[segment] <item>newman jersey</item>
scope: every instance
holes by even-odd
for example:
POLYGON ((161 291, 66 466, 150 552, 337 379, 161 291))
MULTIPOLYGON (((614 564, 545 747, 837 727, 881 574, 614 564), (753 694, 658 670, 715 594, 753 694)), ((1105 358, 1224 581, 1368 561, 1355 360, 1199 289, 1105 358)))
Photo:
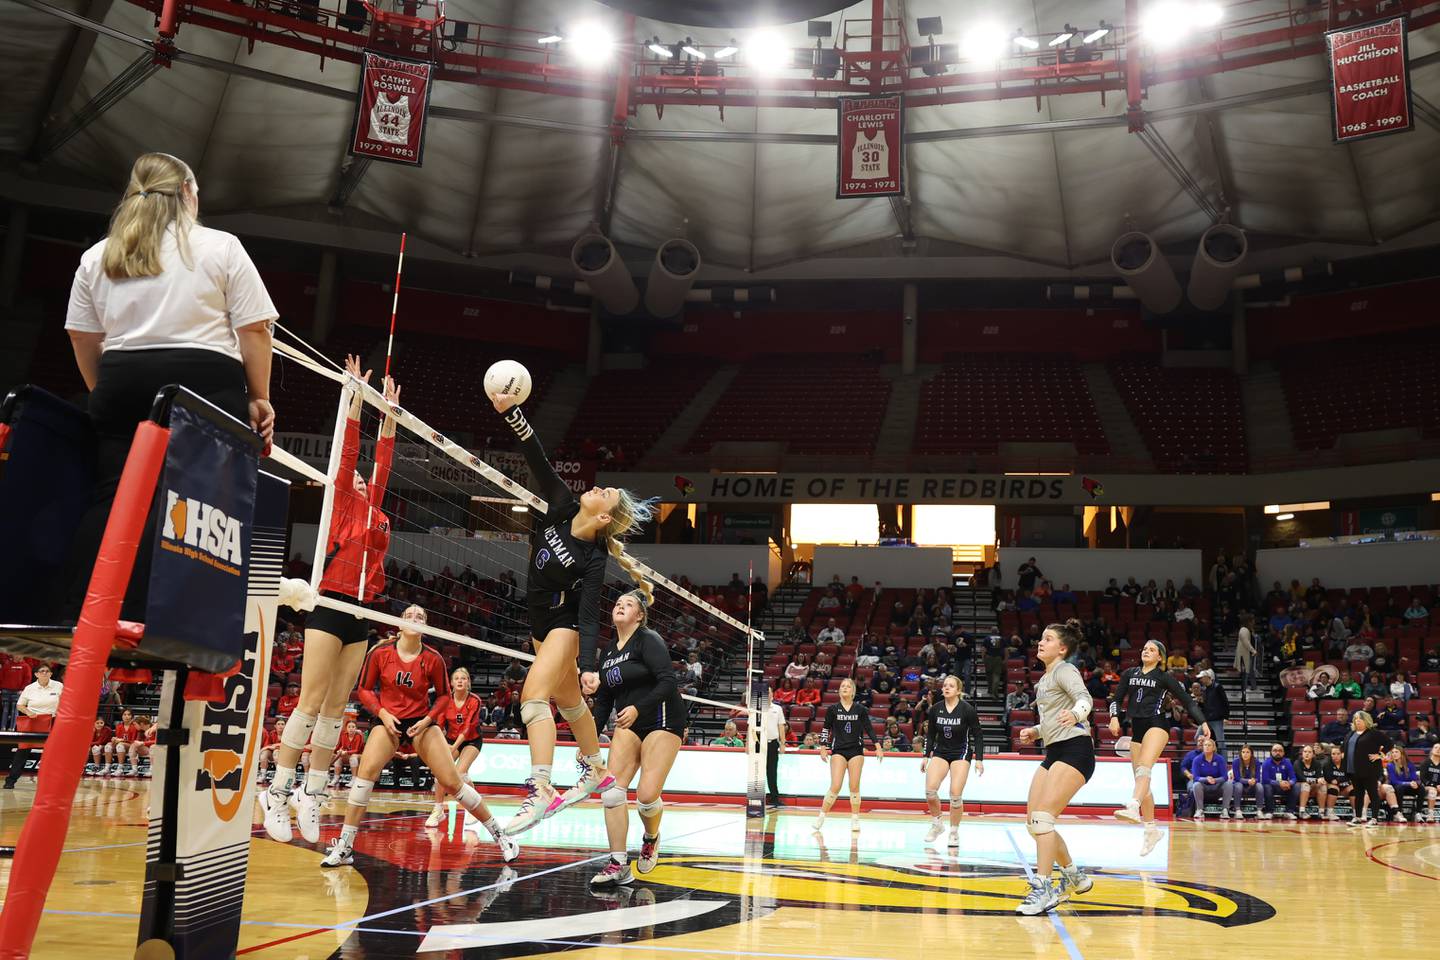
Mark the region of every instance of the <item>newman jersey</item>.
POLYGON ((984 749, 983 733, 976 708, 964 699, 958 699, 953 709, 948 708, 942 698, 932 705, 928 715, 926 743, 926 756, 936 756, 946 760, 960 760, 983 761, 984 749))
POLYGON ((662 728, 677 732, 683 730, 688 721, 688 710, 676 684, 669 652, 659 633, 641 626, 621 647, 618 637, 610 643, 600 657, 599 668, 600 686, 594 697, 593 714, 600 729, 607 727, 612 709, 618 712, 630 706, 636 707, 637 717, 631 729, 639 733, 662 728))
POLYGON ((382 709, 388 711, 399 720, 416 720, 428 714, 431 708, 430 689, 445 692, 448 688, 446 665, 440 654, 429 646, 422 643, 418 652, 408 659, 400 654, 399 641, 382 643, 371 649, 366 657, 358 685, 358 698, 367 711, 378 718, 382 709))
POLYGON ((1428 787, 1440 788, 1440 764, 1433 762, 1427 758, 1419 764, 1419 779, 1422 785, 1428 787))
POLYGON ((334 495, 326 558, 319 590, 358 599, 359 603, 372 603, 386 586, 383 568, 390 537, 390 522, 381 509, 393 457, 394 436, 381 436, 375 446, 375 471, 368 483, 365 497, 355 492, 351 478, 358 462, 360 423, 358 419, 348 419, 346 425, 340 461, 334 481, 334 495), (363 596, 360 581, 363 567, 365 579, 363 596))
POLYGON ((1327 778, 1326 766, 1317 761, 1307 767, 1303 762, 1296 765, 1296 777, 1299 782, 1314 784, 1320 782, 1324 782, 1327 778))
POLYGON ((1171 674, 1158 666, 1147 673, 1141 665, 1125 670, 1111 697, 1111 715, 1118 715, 1123 702, 1125 715, 1130 721, 1154 719, 1160 717, 1164 709, 1164 698, 1167 693, 1182 703, 1197 726, 1206 722, 1203 713, 1181 683, 1171 674))
POLYGON ((438 699, 430 713, 432 719, 438 724, 442 724, 447 740, 454 742, 457 738, 462 742, 479 737, 480 715, 483 707, 478 697, 471 692, 463 702, 457 705, 449 693, 438 699))
POLYGON ((848 709, 838 702, 830 704, 826 710, 822 735, 822 745, 836 752, 848 752, 862 749, 864 739, 868 739, 872 746, 877 745, 867 707, 859 701, 854 701, 848 709))

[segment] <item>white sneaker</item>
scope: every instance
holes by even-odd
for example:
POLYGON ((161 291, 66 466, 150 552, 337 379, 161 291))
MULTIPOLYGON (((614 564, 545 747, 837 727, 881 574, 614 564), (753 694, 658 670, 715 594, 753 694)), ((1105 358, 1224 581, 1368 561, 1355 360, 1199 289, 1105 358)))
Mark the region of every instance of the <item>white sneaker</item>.
POLYGON ((852 833, 858 833, 861 829, 860 817, 851 815, 850 829, 852 833))
POLYGON ((654 869, 658 861, 658 847, 659 835, 655 836, 642 836, 642 843, 640 851, 634 865, 635 871, 643 875, 648 874, 654 869))
POLYGON ((1366 821, 1361 816, 1356 816, 1348 821, 1348 825, 1353 827, 1364 825, 1366 821))
POLYGON ((424 823, 424 828, 434 828, 439 826, 446 818, 446 809, 444 803, 435 803, 431 812, 424 823))
POLYGON ((952 828, 949 833, 947 844, 947 848, 954 850, 959 848, 960 832, 958 828, 952 828))
POLYGON ((1067 899, 1073 895, 1082 895, 1090 891, 1094 885, 1093 881, 1078 864, 1072 864, 1071 869, 1061 868, 1059 891, 1060 899, 1067 899))
POLYGON ((825 819, 825 814, 821 813, 816 818, 812 826, 812 832, 819 832, 822 830, 825 819))
POLYGON ((321 868, 332 868, 353 865, 353 849, 341 839, 337 839, 327 852, 326 856, 321 862, 321 868))
POLYGON ((550 784, 537 781, 533 778, 529 778, 524 782, 528 793, 522 801, 516 814, 504 827, 503 832, 508 836, 516 836, 532 828, 545 818, 547 809, 558 797, 556 792, 550 784))
POLYGON ((508 836, 502 832, 497 838, 495 838, 501 852, 503 861, 508 864, 514 861, 520 854, 520 846, 516 840, 512 837, 508 836))
POLYGON ((592 793, 602 792, 615 784, 614 777, 607 772, 603 777, 581 757, 577 760, 580 776, 576 783, 562 794, 551 800, 542 815, 542 819, 547 818, 585 799, 592 793))
POLYGON ((1311 816, 1310 812, 1307 807, 1307 809, 1300 811, 1299 816, 1299 820, 1309 820, 1311 816))
POLYGON ((1219 815, 1219 819, 1224 820, 1230 820, 1231 816, 1229 810, 1223 807, 1219 815))
POLYGON ((621 864, 610 858, 602 870, 591 877, 589 883, 592 888, 598 888, 613 887, 630 884, 633 878, 628 864, 621 864))
POLYGON ((1403 823, 1407 822, 1407 818, 1403 811, 1397 809, 1393 811, 1393 820, 1398 823, 1403 823))
POLYGON ((289 843, 293 837, 289 806, 289 798, 283 795, 279 795, 268 788, 259 792, 259 800, 264 814, 263 822, 266 833, 273 840, 283 843, 289 843))
POLYGON ((105 777, 109 775, 110 771, 110 764, 102 764, 97 772, 96 776, 101 777, 105 777))
POLYGON ((1146 825, 1144 833, 1140 855, 1143 857, 1148 855, 1152 852, 1164 835, 1162 830, 1152 823, 1146 825))
POLYGON ((1273 813, 1262 811, 1256 814, 1258 820, 1268 821, 1273 819, 1273 813))
POLYGON ((1124 806, 1115 811, 1114 816, 1118 819, 1137 824, 1142 822, 1139 802, 1133 798, 1125 802, 1124 806))
POLYGON ((1204 822, 1205 816, 1203 810, 1197 810, 1192 818, 1196 822, 1204 822))
POLYGON ((1048 912, 1056 907, 1060 901, 1059 892, 1048 879, 1036 877, 1029 880, 1029 890, 1026 896, 1016 908, 1017 913, 1028 916, 1033 916, 1048 912))
POLYGON ((1287 810, 1282 815, 1285 820, 1292 821, 1296 820, 1297 818, 1296 814, 1291 812, 1287 810))
POLYGON ((320 839, 320 819, 321 809, 329 800, 329 793, 311 794, 305 789, 301 789, 296 798, 296 819, 302 839, 310 843, 317 843, 320 839))
POLYGON ((926 834, 924 842, 928 844, 932 843, 939 838, 945 829, 943 821, 939 817, 933 818, 930 826, 926 834))

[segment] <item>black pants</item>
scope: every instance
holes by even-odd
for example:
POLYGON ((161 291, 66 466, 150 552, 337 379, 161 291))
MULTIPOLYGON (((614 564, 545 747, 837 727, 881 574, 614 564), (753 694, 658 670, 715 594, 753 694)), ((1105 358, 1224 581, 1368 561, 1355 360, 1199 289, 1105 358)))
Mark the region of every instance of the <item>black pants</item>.
POLYGON ((1379 778, 1358 772, 1351 775, 1355 790, 1352 799, 1352 803, 1356 817, 1362 816, 1363 798, 1369 797, 1369 810, 1367 815, 1372 818, 1378 817, 1382 808, 1379 787, 1379 778))
MULTIPOLYGON (((72 553, 72 573, 65 605, 67 617, 76 618, 81 607, 117 487, 138 425, 148 417, 157 392, 169 383, 182 385, 241 421, 248 422, 248 388, 242 363, 212 350, 182 349, 107 351, 102 355, 96 387, 89 395, 88 410, 97 437, 97 484, 91 505, 80 522, 72 553)), ((144 621, 153 537, 154 510, 139 548, 129 590, 121 614, 122 619, 144 621)))
POLYGON ((773 804, 780 803, 780 794, 778 788, 778 768, 780 753, 780 746, 778 741, 772 739, 767 745, 766 771, 769 801, 773 804))
POLYGON ((22 776, 27 762, 34 754, 34 749, 18 746, 13 749, 10 760, 9 770, 6 780, 6 784, 15 784, 22 776))

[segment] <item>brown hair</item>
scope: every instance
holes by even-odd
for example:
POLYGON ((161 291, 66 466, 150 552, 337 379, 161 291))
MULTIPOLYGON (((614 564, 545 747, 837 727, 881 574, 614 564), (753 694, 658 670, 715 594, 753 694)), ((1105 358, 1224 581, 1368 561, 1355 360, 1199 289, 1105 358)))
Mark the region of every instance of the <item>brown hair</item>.
POLYGON ((1064 650, 1066 658, 1073 653, 1082 641, 1082 622, 1075 618, 1071 618, 1062 623, 1052 623, 1046 626, 1045 631, 1054 633, 1064 650))
POLYGON ((157 276, 163 271, 160 253, 165 234, 173 223, 182 261, 193 268, 188 241, 189 230, 195 220, 183 196, 185 184, 195 182, 193 172, 182 160, 165 153, 148 153, 136 158, 123 197, 113 212, 101 262, 105 275, 112 280, 157 276))

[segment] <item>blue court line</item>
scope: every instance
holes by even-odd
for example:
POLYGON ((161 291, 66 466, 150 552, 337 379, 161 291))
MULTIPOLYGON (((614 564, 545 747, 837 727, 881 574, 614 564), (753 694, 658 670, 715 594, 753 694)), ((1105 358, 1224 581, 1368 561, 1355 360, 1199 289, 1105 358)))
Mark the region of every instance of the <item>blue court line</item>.
MULTIPOLYGON (((1047 914, 1058 936, 1064 945, 1071 960, 1084 960, 1077 945, 1069 933, 1060 914, 1055 910, 1050 910, 1047 914)), ((1032 880, 1036 879, 1036 874, 1021 850, 1013 834, 1013 830, 1007 829, 1005 834, 1016 854, 1017 859, 1023 867, 1028 877, 1032 880)))

